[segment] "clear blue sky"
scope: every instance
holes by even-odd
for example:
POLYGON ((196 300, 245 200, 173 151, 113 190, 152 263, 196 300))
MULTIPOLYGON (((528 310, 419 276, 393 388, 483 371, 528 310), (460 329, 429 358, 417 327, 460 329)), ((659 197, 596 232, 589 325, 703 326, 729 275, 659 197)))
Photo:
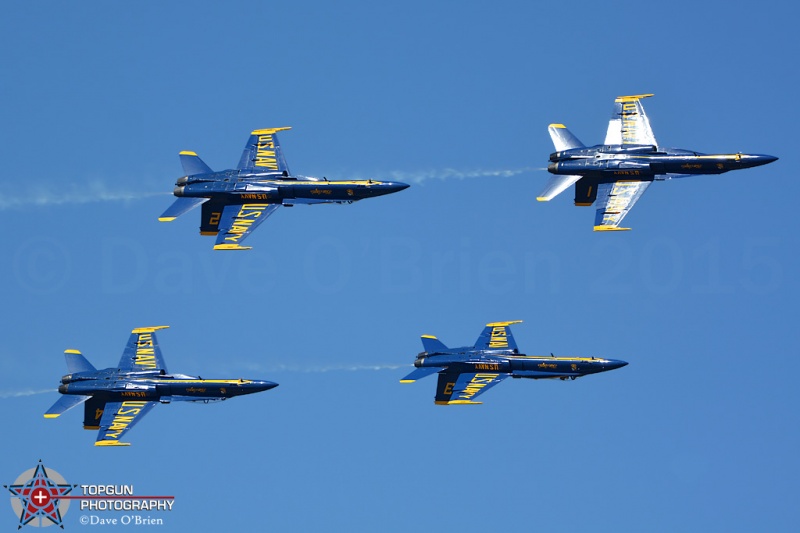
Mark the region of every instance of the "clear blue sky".
MULTIPOLYGON (((132 483, 138 493, 175 494, 175 508, 159 531, 211 530, 294 531, 789 531, 795 529, 800 470, 797 379, 798 232, 795 206, 800 190, 793 162, 797 144, 797 8, 789 2, 256 2, 56 2, 11 0, 0 17, 0 158, 0 211, 6 234, 0 277, 5 310, 0 355, 1 482, 6 485, 41 459, 73 483, 132 483), (767 167, 653 185, 625 221, 634 231, 610 235, 591 232, 595 210, 572 207, 570 191, 545 206, 534 201, 547 179, 548 123, 562 122, 587 144, 601 142, 615 95, 655 92, 645 103, 657 138, 663 145, 705 151, 768 153, 782 158, 767 167), (177 152, 194 149, 215 170, 234 167, 251 129, 291 125, 280 137, 291 169, 305 175, 407 180, 414 185, 402 193, 350 205, 282 209, 249 238, 249 253, 212 252, 213 239, 197 235, 197 212, 166 225, 156 222, 181 171, 177 152), (65 348, 78 348, 98 367, 115 365, 133 326, 170 324, 159 337, 170 370, 206 376, 260 378, 281 383, 275 390, 218 404, 157 406, 131 433, 129 449, 94 449, 95 434, 82 430, 80 409, 50 421, 41 416, 56 399, 65 348), (484 405, 472 408, 433 406, 435 378, 400 386, 426 332, 452 345, 471 344, 487 321, 524 319, 513 331, 524 352, 606 356, 631 362, 624 369, 567 383, 509 380, 486 395, 484 405)), ((15 528, 11 507, 0 508, 0 527, 15 528)), ((82 530, 75 507, 66 516, 66 530, 82 530)))

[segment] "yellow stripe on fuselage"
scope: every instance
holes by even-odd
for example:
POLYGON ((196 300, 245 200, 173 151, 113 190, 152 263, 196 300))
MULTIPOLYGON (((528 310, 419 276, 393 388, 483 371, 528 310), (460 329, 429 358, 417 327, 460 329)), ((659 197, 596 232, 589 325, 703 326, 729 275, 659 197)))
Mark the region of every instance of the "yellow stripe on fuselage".
POLYGON ((359 180, 327 181, 323 180, 319 181, 306 181, 286 180, 276 179, 274 180, 259 180, 255 183, 260 183, 288 185, 289 184, 296 186, 303 186, 316 187, 330 185, 363 185, 367 186, 376 185, 387 183, 374 180, 359 180))
POLYGON ((226 384, 230 385, 237 384, 248 384, 254 382, 251 380, 226 380, 222 379, 218 380, 210 379, 182 379, 162 378, 157 377, 153 378, 133 378, 133 381, 140 382, 165 383, 207 384, 226 384))
POLYGON ((545 356, 512 355, 514 356, 501 356, 510 359, 540 360, 541 361, 564 361, 607 362, 607 360, 601 358, 581 357, 567 357, 545 356))

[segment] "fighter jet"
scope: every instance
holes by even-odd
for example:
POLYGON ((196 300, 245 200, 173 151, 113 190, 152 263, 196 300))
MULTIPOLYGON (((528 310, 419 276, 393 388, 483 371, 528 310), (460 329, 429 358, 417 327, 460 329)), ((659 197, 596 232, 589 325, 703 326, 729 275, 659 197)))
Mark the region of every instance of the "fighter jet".
POLYGON ((168 372, 154 332, 169 326, 134 328, 117 367, 98 370, 77 350, 69 349, 64 352, 69 374, 62 377, 58 390, 63 396, 44 414, 44 418, 55 418, 75 406, 84 404, 84 429, 99 430, 95 446, 126 446, 130 444, 121 441, 122 436, 144 417, 158 403, 169 403, 173 401, 211 402, 272 389, 279 384, 270 381, 235 379, 203 379, 198 377, 168 372))
POLYGON ((616 97, 604 144, 586 147, 562 124, 551 124, 548 129, 556 150, 550 157, 549 172, 554 174, 537 200, 547 202, 575 183, 575 206, 590 206, 596 203, 595 231, 609 231, 630 230, 619 226, 623 219, 652 182, 701 174, 716 174, 768 164, 778 159, 774 156, 743 154, 705 154, 689 150, 660 147, 655 138, 641 100, 654 94, 642 94, 616 97))
POLYGON ((347 203, 401 191, 409 186, 403 183, 366 180, 331 181, 324 178, 291 175, 276 134, 290 127, 256 130, 252 132, 236 169, 214 172, 194 152, 184 151, 179 154, 185 175, 177 180, 174 195, 179 198, 160 216, 159 221, 169 222, 202 203, 200 234, 216 236, 215 250, 247 250, 252 248, 240 246, 248 235, 281 206, 291 207, 297 204, 347 203))
POLYGON ((522 321, 488 323, 473 347, 448 348, 434 336, 424 334, 421 338, 425 351, 419 354, 414 362, 415 370, 402 379, 400 383, 410 383, 434 373, 439 374, 435 400, 436 405, 479 404, 475 399, 508 377, 517 378, 574 380, 585 375, 616 369, 627 365, 626 361, 590 357, 536 356, 520 354, 509 326, 522 321))

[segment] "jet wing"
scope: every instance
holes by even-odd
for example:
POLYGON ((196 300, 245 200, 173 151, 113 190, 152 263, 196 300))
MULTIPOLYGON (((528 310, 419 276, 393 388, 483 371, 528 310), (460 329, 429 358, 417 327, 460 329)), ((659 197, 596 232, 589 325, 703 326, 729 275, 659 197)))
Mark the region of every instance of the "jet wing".
POLYGON ((162 354, 156 338, 155 331, 168 328, 170 326, 154 326, 133 329, 118 366, 120 370, 129 371, 157 371, 162 370, 167 373, 167 369, 162 354))
POLYGON ((135 426, 158 402, 152 401, 125 401, 121 402, 110 402, 106 403, 101 417, 98 437, 95 446, 126 446, 130 443, 121 442, 120 440, 124 434, 135 426))
POLYGON ((608 125, 607 133, 604 143, 606 145, 650 145, 657 146, 657 142, 652 131, 649 121, 642 104, 640 100, 654 95, 652 94, 640 94, 642 95, 620 96, 615 99, 612 117, 608 125))
POLYGON ((648 181, 621 181, 599 184, 597 192, 597 207, 594 231, 609 231, 627 230, 631 228, 620 228, 619 224, 652 182, 648 181))
POLYGON ((292 129, 289 127, 279 127, 275 128, 261 129, 252 131, 244 150, 237 169, 242 170, 273 171, 284 173, 288 176, 290 172, 275 132, 292 129))
POLYGON ((217 238, 214 248, 216 250, 247 250, 251 248, 239 245, 247 236, 279 208, 282 204, 254 204, 229 204, 224 207, 219 221, 217 238))
POLYGON ((435 403, 439 405, 468 404, 482 404, 473 400, 487 391, 492 387, 507 378, 510 374, 504 373, 462 373, 447 371, 439 374, 435 403))

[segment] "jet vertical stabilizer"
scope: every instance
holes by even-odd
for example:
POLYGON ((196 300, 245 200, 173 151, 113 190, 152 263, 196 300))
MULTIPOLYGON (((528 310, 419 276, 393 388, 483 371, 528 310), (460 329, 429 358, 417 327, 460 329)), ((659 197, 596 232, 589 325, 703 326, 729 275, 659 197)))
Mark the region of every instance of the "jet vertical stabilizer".
POLYGON ((210 174, 214 171, 204 163, 195 152, 189 151, 183 151, 179 153, 180 160, 184 171, 187 176, 191 176, 201 174, 210 174))
POLYGON ((96 368, 82 355, 80 351, 72 349, 69 349, 64 352, 67 367, 69 373, 88 372, 96 371, 96 368))
POLYGON ((562 151, 577 148, 586 147, 583 143, 562 124, 550 124, 548 131, 550 135, 556 151, 562 151))
POLYGON ((447 346, 445 345, 434 336, 430 335, 423 335, 421 339, 424 348, 427 353, 436 353, 445 352, 449 350, 447 346))

